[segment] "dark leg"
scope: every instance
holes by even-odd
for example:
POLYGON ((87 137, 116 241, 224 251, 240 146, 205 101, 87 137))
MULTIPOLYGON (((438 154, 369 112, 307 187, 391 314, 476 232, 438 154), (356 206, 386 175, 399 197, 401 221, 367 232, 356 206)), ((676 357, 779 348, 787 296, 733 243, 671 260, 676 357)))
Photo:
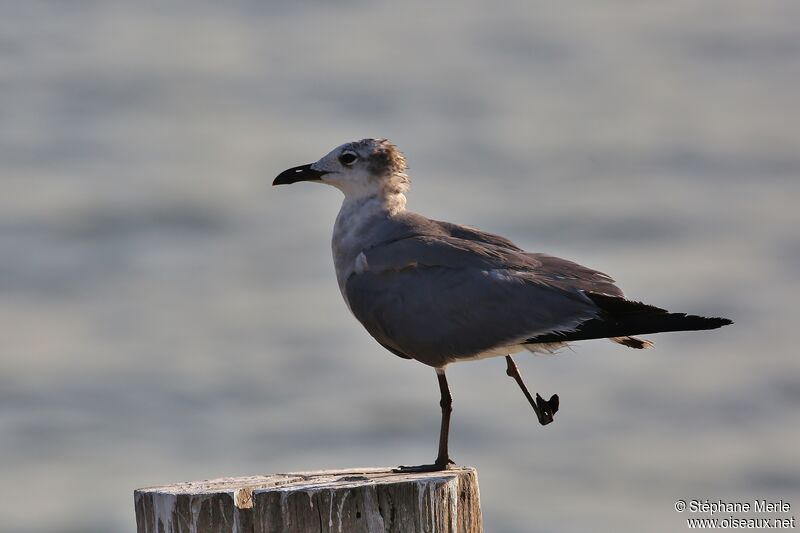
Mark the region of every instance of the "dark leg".
POLYGON ((439 442, 438 455, 434 463, 425 465, 415 466, 401 466, 394 470, 401 472, 422 472, 442 470, 449 468, 449 466, 455 464, 449 457, 448 448, 449 426, 452 409, 452 399, 446 378, 444 368, 437 368, 436 370, 440 391, 441 422, 439 442))
POLYGON ((444 368, 436 370, 441 395, 440 406, 442 412, 438 455, 435 464, 443 468, 450 464, 455 464, 449 457, 448 450, 449 430, 450 416, 452 412, 452 398, 446 378, 444 368))
POLYGON ((553 421, 553 415, 557 412, 559 405, 559 400, 558 395, 553 395, 550 399, 546 401, 537 393, 535 401, 531 395, 524 383, 517 367, 510 355, 506 356, 507 366, 506 374, 515 380, 525 395, 542 425, 546 425, 553 421))

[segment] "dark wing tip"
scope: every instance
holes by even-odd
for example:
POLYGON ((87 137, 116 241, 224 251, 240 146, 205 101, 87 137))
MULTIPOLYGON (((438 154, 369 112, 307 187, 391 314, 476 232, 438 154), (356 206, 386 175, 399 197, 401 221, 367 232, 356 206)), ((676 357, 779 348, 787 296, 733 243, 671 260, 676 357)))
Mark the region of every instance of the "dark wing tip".
POLYGON ((734 324, 734 321, 731 320, 726 318, 720 317, 712 317, 707 320, 713 321, 717 324, 719 324, 715 327, 721 327, 734 324))
MULTIPOLYGON (((559 331, 543 334, 526 340, 527 343, 564 342, 602 338, 629 338, 635 335, 666 332, 710 330, 719 328, 733 323, 730 319, 719 317, 705 317, 680 313, 671 313, 664 309, 642 303, 595 293, 586 293, 601 311, 597 318, 587 320, 571 331, 559 331)), ((636 342, 620 342, 626 345, 637 344, 636 342)))

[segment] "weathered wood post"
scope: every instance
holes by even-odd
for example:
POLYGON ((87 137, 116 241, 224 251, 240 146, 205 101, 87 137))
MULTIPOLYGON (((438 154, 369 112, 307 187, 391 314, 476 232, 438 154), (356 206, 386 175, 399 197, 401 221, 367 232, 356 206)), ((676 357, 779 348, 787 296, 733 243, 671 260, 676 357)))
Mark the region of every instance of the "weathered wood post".
POLYGON ((209 480, 139 489, 134 493, 137 528, 138 533, 219 533, 227 532, 268 533, 387 533, 482 533, 482 527, 477 472, 471 468, 457 468, 447 471, 424 473, 400 473, 384 468, 307 472, 209 480))

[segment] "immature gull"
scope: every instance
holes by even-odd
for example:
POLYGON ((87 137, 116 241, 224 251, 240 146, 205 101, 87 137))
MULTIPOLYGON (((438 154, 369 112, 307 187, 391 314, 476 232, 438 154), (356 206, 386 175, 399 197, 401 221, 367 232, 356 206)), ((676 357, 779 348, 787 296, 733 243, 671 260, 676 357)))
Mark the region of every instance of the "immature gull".
POLYGON ((466 226, 429 219, 405 209, 409 180, 403 155, 387 139, 364 139, 339 146, 314 163, 291 168, 278 175, 272 185, 311 181, 332 185, 344 193, 344 199, 333 229, 332 251, 339 288, 351 312, 383 347, 402 358, 413 359, 435 368, 440 389, 442 414, 438 454, 434 464, 403 468, 410 470, 438 470, 453 464, 448 455, 448 434, 452 401, 444 370, 449 363, 506 355, 507 373, 517 381, 543 425, 550 422, 559 405, 556 394, 549 400, 530 396, 510 355, 518 351, 551 352, 571 341, 605 338, 632 348, 650 348, 653 343, 633 336, 661 332, 716 329, 732 321, 671 312, 625 298, 610 276, 572 262, 540 253, 527 253, 507 239, 466 226))

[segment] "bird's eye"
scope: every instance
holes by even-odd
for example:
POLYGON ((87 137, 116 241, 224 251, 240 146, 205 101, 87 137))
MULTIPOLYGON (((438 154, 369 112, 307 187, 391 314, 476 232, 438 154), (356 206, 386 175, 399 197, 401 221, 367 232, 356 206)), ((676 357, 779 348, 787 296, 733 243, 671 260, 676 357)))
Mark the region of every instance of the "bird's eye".
POLYGON ((339 162, 346 166, 352 165, 358 158, 356 154, 348 151, 349 152, 345 152, 339 156, 339 162))

